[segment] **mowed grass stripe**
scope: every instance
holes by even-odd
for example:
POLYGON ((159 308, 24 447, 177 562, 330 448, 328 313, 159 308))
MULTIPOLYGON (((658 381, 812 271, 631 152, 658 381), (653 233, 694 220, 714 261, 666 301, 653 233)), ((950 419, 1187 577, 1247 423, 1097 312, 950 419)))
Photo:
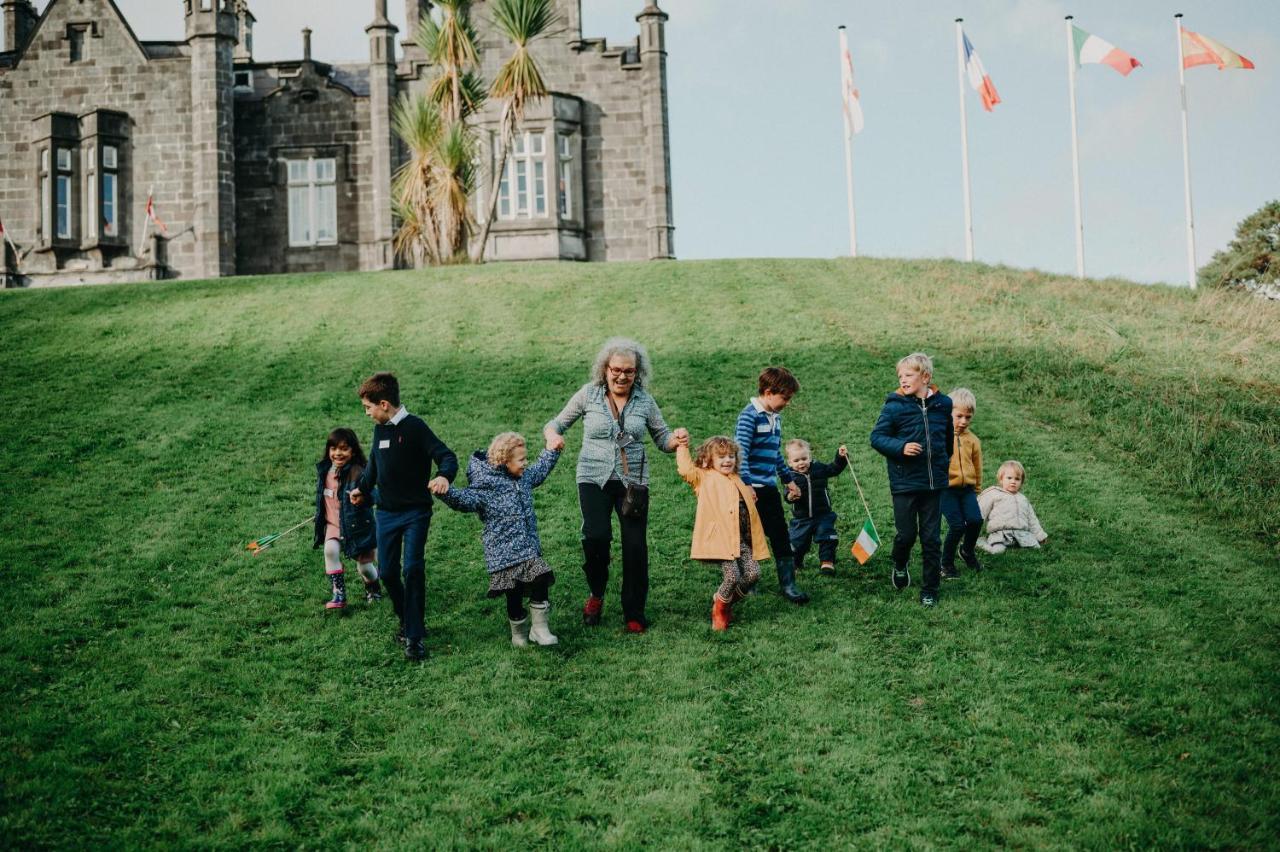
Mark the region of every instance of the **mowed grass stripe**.
MULTIPOLYGON (((623 846, 1011 845, 1265 845, 1276 833, 1276 606, 1257 595, 1275 570, 1275 497, 1264 484, 1277 463, 1274 317, 1224 298, 1112 283, 1081 285, 1032 273, 945 263, 736 261, 608 266, 516 265, 422 273, 299 277, 3 294, 5 466, 25 487, 9 491, 0 524, 12 603, 0 668, 13 700, 1 766, 0 823, 17 844, 220 845, 623 846), (1012 554, 944 588, 941 609, 929 614, 888 586, 886 552, 864 570, 844 556, 837 578, 801 577, 815 603, 800 611, 767 589, 741 606, 742 622, 718 637, 705 626, 715 572, 686 560, 694 501, 668 458, 652 452, 655 497, 650 532, 653 633, 633 640, 618 632, 615 579, 603 628, 587 632, 575 618, 582 594, 573 465, 579 437, 537 498, 545 548, 560 580, 551 590, 560 647, 522 655, 509 648, 501 603, 485 600, 477 521, 439 510, 428 550, 429 663, 414 668, 397 659, 388 607, 325 617, 319 558, 300 540, 251 559, 243 542, 305 515, 323 434, 340 423, 370 434, 352 390, 368 371, 395 368, 412 411, 421 411, 461 457, 509 427, 533 437, 579 384, 600 340, 614 332, 639 336, 656 358, 655 392, 669 420, 703 436, 730 431, 762 365, 779 360, 796 370, 804 387, 786 417, 786 435, 808 437, 821 458, 847 440, 887 545, 892 527, 883 464, 865 444, 898 356, 919 347, 936 355, 940 383, 974 388, 989 480, 1000 457, 1020 457, 1030 468, 1029 491, 1053 539, 1045 552, 1012 554)), ((835 486, 844 553, 858 521, 858 500, 848 480, 835 486)))

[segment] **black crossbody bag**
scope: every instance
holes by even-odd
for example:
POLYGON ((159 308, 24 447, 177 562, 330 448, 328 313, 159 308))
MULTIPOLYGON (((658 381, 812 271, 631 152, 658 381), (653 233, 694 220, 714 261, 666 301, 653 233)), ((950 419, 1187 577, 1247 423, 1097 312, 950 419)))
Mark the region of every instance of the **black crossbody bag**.
MULTIPOLYGON (((621 515, 629 519, 640 520, 646 517, 649 504, 649 488, 639 481, 631 482, 625 447, 635 440, 625 431, 620 413, 606 388, 606 397, 611 412, 620 429, 615 442, 621 457, 625 493, 620 511, 621 515)), ((641 479, 643 479, 645 461, 642 460, 641 479)))

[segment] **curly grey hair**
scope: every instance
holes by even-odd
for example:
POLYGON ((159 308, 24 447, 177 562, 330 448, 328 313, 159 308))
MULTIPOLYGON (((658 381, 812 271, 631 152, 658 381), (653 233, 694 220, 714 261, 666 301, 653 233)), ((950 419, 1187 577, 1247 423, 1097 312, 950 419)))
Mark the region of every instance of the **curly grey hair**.
POLYGON ((622 355, 634 360, 636 367, 634 386, 638 388, 647 388, 651 380, 651 363, 645 347, 633 339, 617 337, 606 340, 599 351, 591 368, 590 377, 591 382, 598 385, 606 385, 606 368, 609 361, 614 355, 622 355))

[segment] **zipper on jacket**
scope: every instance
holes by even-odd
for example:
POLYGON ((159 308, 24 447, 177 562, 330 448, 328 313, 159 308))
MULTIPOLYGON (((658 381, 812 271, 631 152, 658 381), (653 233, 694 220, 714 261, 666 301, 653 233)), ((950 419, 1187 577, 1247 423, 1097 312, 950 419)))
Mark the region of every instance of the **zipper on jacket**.
POLYGON ((931 441, 927 416, 927 398, 920 400, 920 404, 924 426, 928 478, 930 490, 935 490, 935 485, 932 473, 932 464, 931 441))

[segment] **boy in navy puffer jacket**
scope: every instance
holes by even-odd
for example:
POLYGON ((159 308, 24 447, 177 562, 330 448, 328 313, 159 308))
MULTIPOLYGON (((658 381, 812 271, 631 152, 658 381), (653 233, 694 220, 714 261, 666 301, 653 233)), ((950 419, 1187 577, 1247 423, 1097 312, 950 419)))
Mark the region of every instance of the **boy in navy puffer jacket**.
POLYGON ((490 584, 488 597, 505 596, 512 644, 523 648, 531 640, 539 645, 555 645, 559 640, 550 632, 548 588, 555 581, 552 569, 543 559, 531 491, 545 481, 560 457, 560 452, 544 449, 534 464, 526 469, 527 449, 524 437, 509 431, 495 437, 486 451, 475 451, 467 467, 468 487, 462 490, 451 486, 439 499, 457 511, 478 513, 483 525, 482 539, 490 584), (528 595, 531 614, 525 611, 521 600, 528 595))
POLYGON ((912 353, 897 363, 899 389, 888 395, 870 437, 871 446, 886 457, 894 511, 896 533, 892 550, 893 569, 891 579, 896 589, 906 588, 911 582, 907 566, 917 535, 921 541, 923 561, 923 586, 920 599, 922 605, 929 607, 936 605, 940 576, 940 495, 947 488, 950 458, 954 443, 951 400, 930 383, 933 372, 932 360, 923 353, 912 353))

